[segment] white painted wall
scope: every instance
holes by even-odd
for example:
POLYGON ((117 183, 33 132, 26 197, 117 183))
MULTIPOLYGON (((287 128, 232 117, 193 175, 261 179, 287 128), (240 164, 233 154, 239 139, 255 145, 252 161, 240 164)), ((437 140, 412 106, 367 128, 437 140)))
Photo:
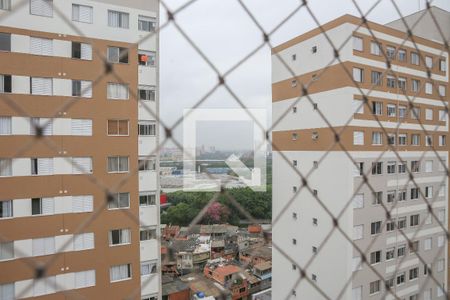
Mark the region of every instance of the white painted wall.
POLYGON ((142 171, 138 173, 139 177, 139 191, 156 190, 157 188, 156 183, 156 179, 157 175, 156 171, 142 171))
POLYGON ((147 206, 139 207, 139 219, 141 224, 140 225, 141 227, 150 226, 156 226, 157 224, 157 213, 158 213, 156 205, 149 205, 151 206, 147 206))
POLYGON ((155 153, 157 147, 156 142, 156 137, 154 136, 139 136, 138 139, 138 155, 141 156, 156 155, 156 151, 155 153))

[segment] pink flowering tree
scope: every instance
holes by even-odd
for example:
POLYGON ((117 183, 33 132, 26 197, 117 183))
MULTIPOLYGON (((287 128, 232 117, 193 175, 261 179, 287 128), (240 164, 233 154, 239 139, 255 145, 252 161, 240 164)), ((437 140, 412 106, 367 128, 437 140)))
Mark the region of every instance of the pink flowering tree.
POLYGON ((229 215, 229 209, 225 206, 218 202, 215 202, 209 206, 204 216, 204 223, 212 224, 225 223, 227 222, 229 215))

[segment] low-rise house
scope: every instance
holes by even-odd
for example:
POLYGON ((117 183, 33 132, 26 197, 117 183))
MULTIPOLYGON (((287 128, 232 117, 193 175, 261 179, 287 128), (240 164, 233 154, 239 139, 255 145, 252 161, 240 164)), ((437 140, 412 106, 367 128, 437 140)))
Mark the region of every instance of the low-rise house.
POLYGON ((191 291, 189 285, 177 278, 174 278, 170 276, 162 276, 162 300, 190 300, 191 291))
POLYGON ((272 248, 268 246, 258 246, 260 247, 250 248, 246 249, 240 252, 239 259, 241 263, 253 266, 263 262, 268 262, 272 260, 272 248))
POLYGON ((213 299, 222 300, 232 300, 231 292, 218 283, 205 277, 203 274, 192 273, 192 274, 185 275, 180 277, 180 280, 187 284, 191 291, 192 299, 210 299, 211 296, 213 299))
POLYGON ((223 264, 224 260, 220 260, 219 262, 215 261, 212 261, 207 264, 204 269, 204 273, 205 277, 210 278, 220 284, 225 288, 231 291, 233 300, 242 299, 247 299, 248 293, 248 282, 241 268, 235 265, 229 264, 223 264))

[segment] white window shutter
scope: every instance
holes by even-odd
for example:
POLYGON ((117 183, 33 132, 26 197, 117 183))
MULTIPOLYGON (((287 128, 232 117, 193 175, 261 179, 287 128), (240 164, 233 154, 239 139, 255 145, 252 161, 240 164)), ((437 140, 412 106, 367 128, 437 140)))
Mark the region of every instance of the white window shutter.
POLYGON ((44 254, 45 253, 45 249, 44 240, 45 239, 39 238, 35 239, 32 239, 32 255, 35 256, 39 256, 44 254))
POLYGON ((75 288, 81 288, 86 287, 86 276, 85 272, 76 272, 75 275, 75 288))
POLYGON ((81 59, 88 60, 92 60, 92 46, 90 44, 82 43, 81 44, 81 59))
POLYGON ((39 55, 41 55, 42 51, 42 44, 41 46, 42 39, 34 37, 30 37, 30 54, 39 55))
POLYGON ((46 215, 54 214, 54 198, 42 198, 42 212, 45 216, 46 215))
POLYGON ((353 208, 363 208, 364 204, 364 194, 356 194, 353 199, 353 208))
POLYGON ((31 80, 32 94, 35 95, 52 95, 53 93, 53 89, 52 78, 48 78, 33 77, 31 80))
POLYGON ((94 249, 95 242, 94 241, 94 233, 85 233, 84 236, 84 249, 94 249))
POLYGON ((361 114, 364 112, 364 108, 363 101, 354 99, 352 101, 352 110, 354 113, 361 114))
POLYGON ((354 225, 353 232, 353 238, 354 240, 361 239, 363 236, 363 225, 356 225, 355 227, 354 225))
POLYGON ((53 158, 38 158, 38 175, 53 175, 53 158))
POLYGON ((433 165, 433 161, 426 161, 425 166, 425 172, 432 172, 433 165))
POLYGON ((72 135, 81 136, 92 136, 92 120, 82 119, 72 119, 71 122, 71 133, 72 135))
POLYGON ((83 196, 83 211, 86 212, 92 212, 93 210, 93 196, 89 195, 85 196, 83 196))
POLYGON ((81 212, 83 212, 83 196, 72 196, 72 212, 76 213, 81 212))
POLYGON ((12 125, 12 121, 11 117, 0 117, 0 135, 7 135, 11 134, 12 125))
POLYGON ((353 142, 354 145, 364 145, 364 132, 360 131, 354 131, 353 138, 354 139, 353 142))
POLYGON ((45 278, 41 278, 43 279, 35 279, 33 282, 33 296, 38 296, 46 294, 46 287, 45 278))
POLYGON ((71 160, 73 160, 72 169, 72 174, 87 174, 92 173, 92 162, 90 157, 75 157, 71 160))
POLYGON ((93 11, 92 7, 88 6, 80 5, 79 8, 79 21, 82 22, 88 23, 92 23, 93 17, 93 11))
POLYGON ((45 255, 47 255, 55 253, 55 237, 47 237, 49 238, 44 238, 45 255))
POLYGON ((82 95, 80 96, 87 98, 92 98, 92 81, 81 81, 81 91, 82 95))
POLYGON ((95 274, 95 270, 87 270, 89 271, 85 271, 86 275, 86 287, 93 286, 95 286, 96 282, 95 274))
POLYGON ((53 134, 53 120, 49 118, 39 118, 39 125, 42 129, 42 134, 46 136, 49 136, 53 134))
POLYGON ((74 250, 82 250, 84 249, 84 245, 83 234, 75 234, 73 238, 74 250))

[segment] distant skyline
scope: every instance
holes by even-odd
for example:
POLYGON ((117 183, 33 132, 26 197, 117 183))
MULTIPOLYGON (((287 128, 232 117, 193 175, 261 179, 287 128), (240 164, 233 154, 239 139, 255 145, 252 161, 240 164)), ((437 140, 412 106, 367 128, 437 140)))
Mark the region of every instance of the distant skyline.
MULTIPOLYGON (((199 0, 174 17, 177 23, 222 73, 226 71, 260 45, 262 41, 262 34, 240 6, 237 0, 199 0)), ((160 40, 161 47, 160 70, 161 87, 160 94, 160 113, 162 121, 171 127, 183 114, 183 110, 192 106, 217 84, 218 79, 216 74, 209 66, 195 51, 172 24, 161 31, 160 40)), ((266 108, 268 113, 267 122, 271 123, 271 54, 270 47, 266 45, 224 79, 236 95, 248 108, 266 108)), ((244 1, 265 30, 270 31, 295 9, 300 4, 299 0, 279 0, 275 2, 270 0, 249 0, 244 1)), ((204 129, 198 138, 206 144, 216 146, 216 148, 227 147, 239 149, 240 145, 251 145, 247 140, 251 138, 244 129, 234 126, 218 126, 210 125, 208 129, 204 129)), ((273 46, 277 45, 316 27, 315 22, 303 7, 269 38, 273 46)), ((345 14, 360 15, 351 0, 345 1, 316 0, 307 2, 319 22, 323 24, 345 14)), ((235 108, 239 106, 233 97, 224 87, 220 87, 203 103, 202 108, 235 108)), ((390 0, 383 0, 368 16, 369 20, 383 24, 398 19, 398 15, 390 0)), ((404 16, 425 8, 425 0, 395 0, 404 16)), ((364 13, 378 0, 361 0, 357 1, 364 13)), ((434 0, 431 4, 450 11, 450 0, 434 0)), ((168 0, 164 2, 173 10, 189 1, 168 0)), ((175 138, 181 143, 182 123, 174 132, 175 138)), ((166 22, 166 11, 161 7, 161 25, 166 22)))

